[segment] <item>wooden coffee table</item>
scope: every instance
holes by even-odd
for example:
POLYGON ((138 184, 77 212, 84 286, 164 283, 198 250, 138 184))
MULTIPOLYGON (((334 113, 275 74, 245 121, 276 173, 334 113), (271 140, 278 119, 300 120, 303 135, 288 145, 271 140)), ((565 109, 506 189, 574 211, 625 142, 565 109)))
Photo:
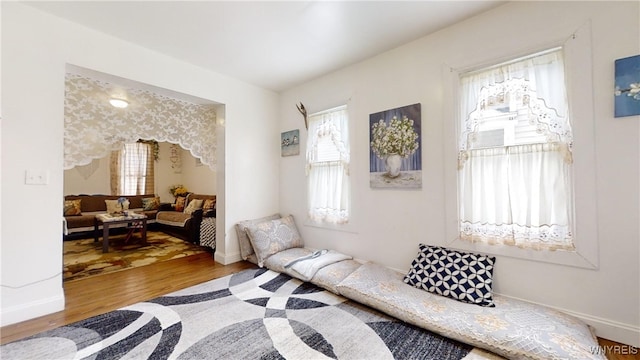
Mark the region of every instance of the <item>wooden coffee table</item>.
POLYGON ((102 244, 103 253, 107 253, 109 250, 109 244, 108 240, 109 236, 109 228, 119 224, 127 224, 129 231, 125 241, 128 241, 132 234, 136 229, 140 229, 141 233, 141 242, 143 245, 147 243, 146 240, 147 216, 143 214, 133 213, 128 213, 127 216, 121 215, 113 215, 104 213, 106 214, 96 214, 94 222, 94 241, 97 242, 99 238, 99 225, 102 224, 103 228, 103 246, 102 244))

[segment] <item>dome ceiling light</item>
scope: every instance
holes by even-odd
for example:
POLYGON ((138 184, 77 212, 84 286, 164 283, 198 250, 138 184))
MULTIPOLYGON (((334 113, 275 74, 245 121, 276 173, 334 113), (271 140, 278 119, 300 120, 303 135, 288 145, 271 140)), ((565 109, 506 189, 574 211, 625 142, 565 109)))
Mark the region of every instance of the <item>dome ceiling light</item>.
POLYGON ((126 100, 119 98, 111 98, 109 101, 109 103, 113 106, 117 108, 126 108, 129 104, 130 103, 126 100))

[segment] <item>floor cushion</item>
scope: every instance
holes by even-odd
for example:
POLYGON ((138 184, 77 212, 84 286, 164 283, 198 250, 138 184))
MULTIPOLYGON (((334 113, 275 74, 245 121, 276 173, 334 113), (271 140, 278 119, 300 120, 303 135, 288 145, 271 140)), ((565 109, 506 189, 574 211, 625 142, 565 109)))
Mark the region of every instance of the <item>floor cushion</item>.
POLYGON ((598 343, 590 328, 579 319, 547 307, 513 299, 494 294, 495 307, 482 307, 458 301, 413 287, 403 282, 404 274, 374 263, 365 263, 357 269, 337 286, 339 294, 374 308, 406 322, 440 334, 449 338, 482 348, 511 359, 606 359, 602 355, 594 354, 593 349, 598 349, 598 343))

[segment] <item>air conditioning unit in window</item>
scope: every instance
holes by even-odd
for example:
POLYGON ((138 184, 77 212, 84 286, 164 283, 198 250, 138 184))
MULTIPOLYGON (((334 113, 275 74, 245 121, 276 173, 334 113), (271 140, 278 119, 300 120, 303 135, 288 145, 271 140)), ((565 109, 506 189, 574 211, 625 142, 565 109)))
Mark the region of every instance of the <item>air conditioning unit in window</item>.
POLYGON ((478 131, 475 135, 475 140, 471 147, 475 149, 497 147, 504 146, 504 129, 495 129, 493 130, 478 131))

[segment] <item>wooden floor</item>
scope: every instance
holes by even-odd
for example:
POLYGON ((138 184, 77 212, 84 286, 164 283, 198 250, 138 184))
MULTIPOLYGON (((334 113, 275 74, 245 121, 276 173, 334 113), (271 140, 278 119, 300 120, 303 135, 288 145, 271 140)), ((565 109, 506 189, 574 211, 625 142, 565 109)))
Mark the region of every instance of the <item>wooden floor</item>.
MULTIPOLYGON (((106 274, 65 282, 64 287, 66 303, 65 310, 45 316, 0 328, 0 345, 44 331, 68 324, 139 302, 147 300, 207 281, 247 269, 256 266, 248 262, 240 262, 224 266, 214 262, 210 254, 206 253, 106 274)), ((600 345, 612 351, 607 351, 607 358, 611 360, 626 359, 640 360, 640 349, 635 349, 636 355, 616 354, 620 352, 634 352, 633 348, 604 339, 599 339, 600 345)))
POLYGON ((151 299, 207 281, 247 269, 256 266, 248 262, 240 262, 224 266, 213 261, 211 254, 207 253, 200 254, 102 275, 98 275, 65 282, 64 287, 66 304, 65 310, 45 316, 0 328, 0 343, 4 344, 28 336, 104 313, 139 302, 151 299))

